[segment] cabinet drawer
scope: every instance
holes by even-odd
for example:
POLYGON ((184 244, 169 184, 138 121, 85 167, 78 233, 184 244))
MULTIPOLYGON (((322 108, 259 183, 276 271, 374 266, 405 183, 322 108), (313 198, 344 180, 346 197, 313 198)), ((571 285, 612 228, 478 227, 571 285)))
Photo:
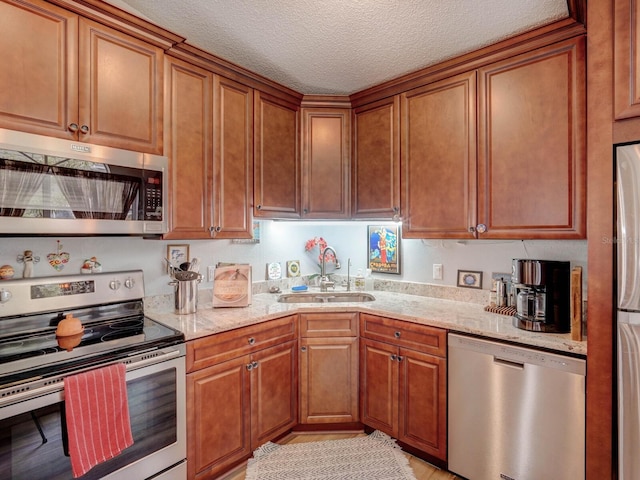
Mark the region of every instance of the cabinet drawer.
POLYGON ((297 315, 292 315, 286 317, 217 334, 187 342, 187 373, 224 361, 250 353, 297 338, 297 315))
POLYGON ((308 314, 300 314, 300 333, 301 337, 349 337, 358 335, 358 313, 310 313, 308 314))
POLYGON ((446 357, 446 330, 428 326, 397 320, 366 314, 360 314, 360 326, 361 336, 372 339, 414 349, 426 353, 443 357, 446 357))

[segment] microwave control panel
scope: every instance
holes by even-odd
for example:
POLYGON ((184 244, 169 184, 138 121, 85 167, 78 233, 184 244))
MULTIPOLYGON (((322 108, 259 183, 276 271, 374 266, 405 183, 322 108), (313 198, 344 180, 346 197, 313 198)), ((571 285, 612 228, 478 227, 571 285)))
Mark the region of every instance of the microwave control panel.
POLYGON ((161 171, 154 171, 144 170, 144 207, 143 216, 144 220, 149 220, 162 221, 162 208, 163 204, 162 193, 163 180, 161 171))

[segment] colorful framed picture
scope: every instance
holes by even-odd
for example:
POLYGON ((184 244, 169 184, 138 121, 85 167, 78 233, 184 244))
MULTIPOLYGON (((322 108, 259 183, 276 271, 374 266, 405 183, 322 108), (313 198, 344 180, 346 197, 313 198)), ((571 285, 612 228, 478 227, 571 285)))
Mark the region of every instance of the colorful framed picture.
POLYGON ((185 262, 189 261, 189 247, 188 243, 183 245, 167 245, 167 259, 171 266, 176 267, 185 262))
POLYGON ((458 275, 457 286, 461 287, 481 289, 482 287, 482 275, 483 275, 481 271, 472 271, 458 270, 458 275))
POLYGON ((396 274, 400 274, 400 231, 398 225, 369 225, 367 229, 368 261, 368 267, 374 272, 396 274))

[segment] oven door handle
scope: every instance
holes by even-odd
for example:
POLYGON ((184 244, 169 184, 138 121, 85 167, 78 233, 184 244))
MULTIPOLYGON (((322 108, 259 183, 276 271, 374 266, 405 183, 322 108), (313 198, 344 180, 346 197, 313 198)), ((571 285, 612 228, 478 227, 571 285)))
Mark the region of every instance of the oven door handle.
MULTIPOLYGON (((120 358, 113 361, 93 366, 73 372, 71 375, 77 374, 93 370, 117 363, 124 363, 126 367, 127 372, 137 370, 184 356, 183 344, 177 347, 170 347, 163 349, 155 349, 144 352, 137 352, 130 354, 129 358, 120 358)), ((10 405, 33 398, 53 394, 59 394, 57 401, 64 401, 63 394, 64 387, 63 378, 56 380, 51 380, 52 383, 32 389, 28 388, 27 384, 43 379, 39 376, 23 380, 12 387, 18 390, 23 390, 16 393, 10 393, 0 400, 0 407, 4 407, 10 405)))

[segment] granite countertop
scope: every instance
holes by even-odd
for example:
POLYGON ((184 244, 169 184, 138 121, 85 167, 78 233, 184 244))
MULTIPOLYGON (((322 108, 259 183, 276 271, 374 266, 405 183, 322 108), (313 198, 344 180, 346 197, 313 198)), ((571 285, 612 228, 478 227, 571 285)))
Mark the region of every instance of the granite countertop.
POLYGON ((196 314, 175 315, 172 295, 145 298, 145 314, 151 318, 183 332, 187 341, 245 326, 252 325, 291 314, 309 312, 364 312, 465 333, 475 334, 493 339, 519 343, 525 345, 553 350, 562 353, 587 355, 587 341, 572 341, 569 334, 557 334, 533 332, 518 329, 512 325, 512 317, 486 312, 483 305, 458 301, 393 292, 375 290, 371 292, 377 300, 363 303, 306 303, 277 303, 278 294, 262 293, 253 295, 251 305, 243 308, 212 308, 211 291, 200 291, 199 304, 196 314))

